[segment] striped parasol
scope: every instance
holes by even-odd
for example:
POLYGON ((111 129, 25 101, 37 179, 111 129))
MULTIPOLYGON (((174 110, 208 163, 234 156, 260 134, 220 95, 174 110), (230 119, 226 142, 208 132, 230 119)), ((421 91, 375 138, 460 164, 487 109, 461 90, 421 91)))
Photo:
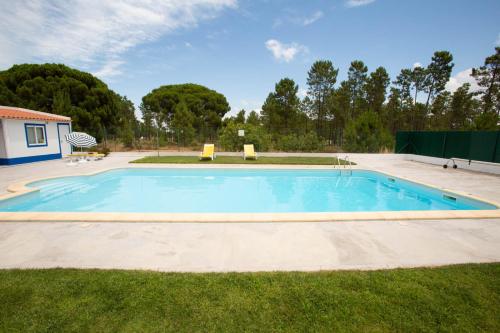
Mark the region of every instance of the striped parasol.
POLYGON ((86 148, 91 147, 97 145, 96 139, 93 137, 85 133, 81 132, 74 132, 70 133, 65 136, 67 142, 76 147, 86 148))

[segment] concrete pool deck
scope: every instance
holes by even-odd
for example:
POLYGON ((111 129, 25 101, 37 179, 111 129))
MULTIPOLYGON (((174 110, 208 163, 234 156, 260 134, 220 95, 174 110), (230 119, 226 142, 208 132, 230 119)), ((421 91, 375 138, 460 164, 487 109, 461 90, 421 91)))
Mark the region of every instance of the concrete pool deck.
MULTIPOLYGON (((500 261, 500 219, 452 220, 323 222, 291 223, 274 222, 266 223, 187 223, 177 224, 149 223, 15 222, 0 222, 0 268, 60 267, 149 269, 167 271, 221 271, 359 269, 424 266, 460 263, 500 261)), ((378 171, 493 201, 500 200, 500 176, 450 169, 445 170, 438 166, 408 161, 398 155, 350 154, 351 159, 361 168, 378 171)), ((35 178, 69 175, 85 174, 113 167, 129 167, 128 161, 153 153, 116 153, 102 161, 90 162, 68 168, 61 160, 0 168, 0 192, 5 193, 10 184, 35 178)), ((332 154, 314 154, 314 156, 332 156, 332 154)))

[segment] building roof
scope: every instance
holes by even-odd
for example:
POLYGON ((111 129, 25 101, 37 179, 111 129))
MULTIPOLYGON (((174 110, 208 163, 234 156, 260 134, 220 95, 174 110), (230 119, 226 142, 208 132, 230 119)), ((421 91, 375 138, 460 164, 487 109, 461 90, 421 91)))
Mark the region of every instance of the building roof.
POLYGON ((0 119, 12 119, 31 120, 52 121, 71 122, 71 118, 54 114, 37 111, 21 108, 5 106, 0 106, 0 119))

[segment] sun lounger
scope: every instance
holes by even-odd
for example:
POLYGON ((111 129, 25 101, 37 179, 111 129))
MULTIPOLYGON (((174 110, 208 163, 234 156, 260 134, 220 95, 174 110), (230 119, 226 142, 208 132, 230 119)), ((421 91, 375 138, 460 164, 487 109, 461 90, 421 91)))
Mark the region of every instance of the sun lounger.
POLYGON ((89 152, 88 155, 90 157, 95 159, 93 160, 102 160, 105 156, 105 154, 94 152, 89 152))
POLYGON ((71 161, 75 160, 76 161, 86 161, 90 159, 99 160, 103 159, 104 156, 105 158, 105 154, 101 154, 96 152, 74 152, 76 153, 69 154, 64 157, 68 159, 71 161))
POLYGON ((205 144, 203 150, 200 154, 199 158, 200 160, 209 159, 214 160, 215 158, 215 151, 214 144, 205 144))
POLYGON ((252 144, 245 144, 244 146, 244 150, 243 154, 244 160, 249 159, 257 159, 257 154, 254 149, 254 145, 252 144))

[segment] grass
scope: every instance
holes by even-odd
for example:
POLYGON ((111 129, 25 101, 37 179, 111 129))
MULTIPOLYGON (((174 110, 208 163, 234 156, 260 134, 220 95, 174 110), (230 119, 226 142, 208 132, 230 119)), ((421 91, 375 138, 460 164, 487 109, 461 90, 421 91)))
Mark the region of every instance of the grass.
POLYGON ((149 156, 136 160, 130 162, 133 163, 166 163, 189 164, 277 164, 300 165, 337 165, 339 160, 341 165, 346 164, 345 160, 334 158, 336 157, 260 157, 256 160, 245 160, 240 156, 218 156, 214 161, 208 160, 200 161, 197 156, 149 156))
POLYGON ((385 270, 368 272, 266 273, 194 274, 186 273, 166 273, 139 271, 54 269, 46 270, 0 270, 0 331, 39 332, 79 332, 83 331, 110 332, 238 332, 246 331, 272 332, 330 332, 334 331, 379 332, 477 332, 481 331, 500 332, 500 264, 480 264, 432 268, 385 270))

